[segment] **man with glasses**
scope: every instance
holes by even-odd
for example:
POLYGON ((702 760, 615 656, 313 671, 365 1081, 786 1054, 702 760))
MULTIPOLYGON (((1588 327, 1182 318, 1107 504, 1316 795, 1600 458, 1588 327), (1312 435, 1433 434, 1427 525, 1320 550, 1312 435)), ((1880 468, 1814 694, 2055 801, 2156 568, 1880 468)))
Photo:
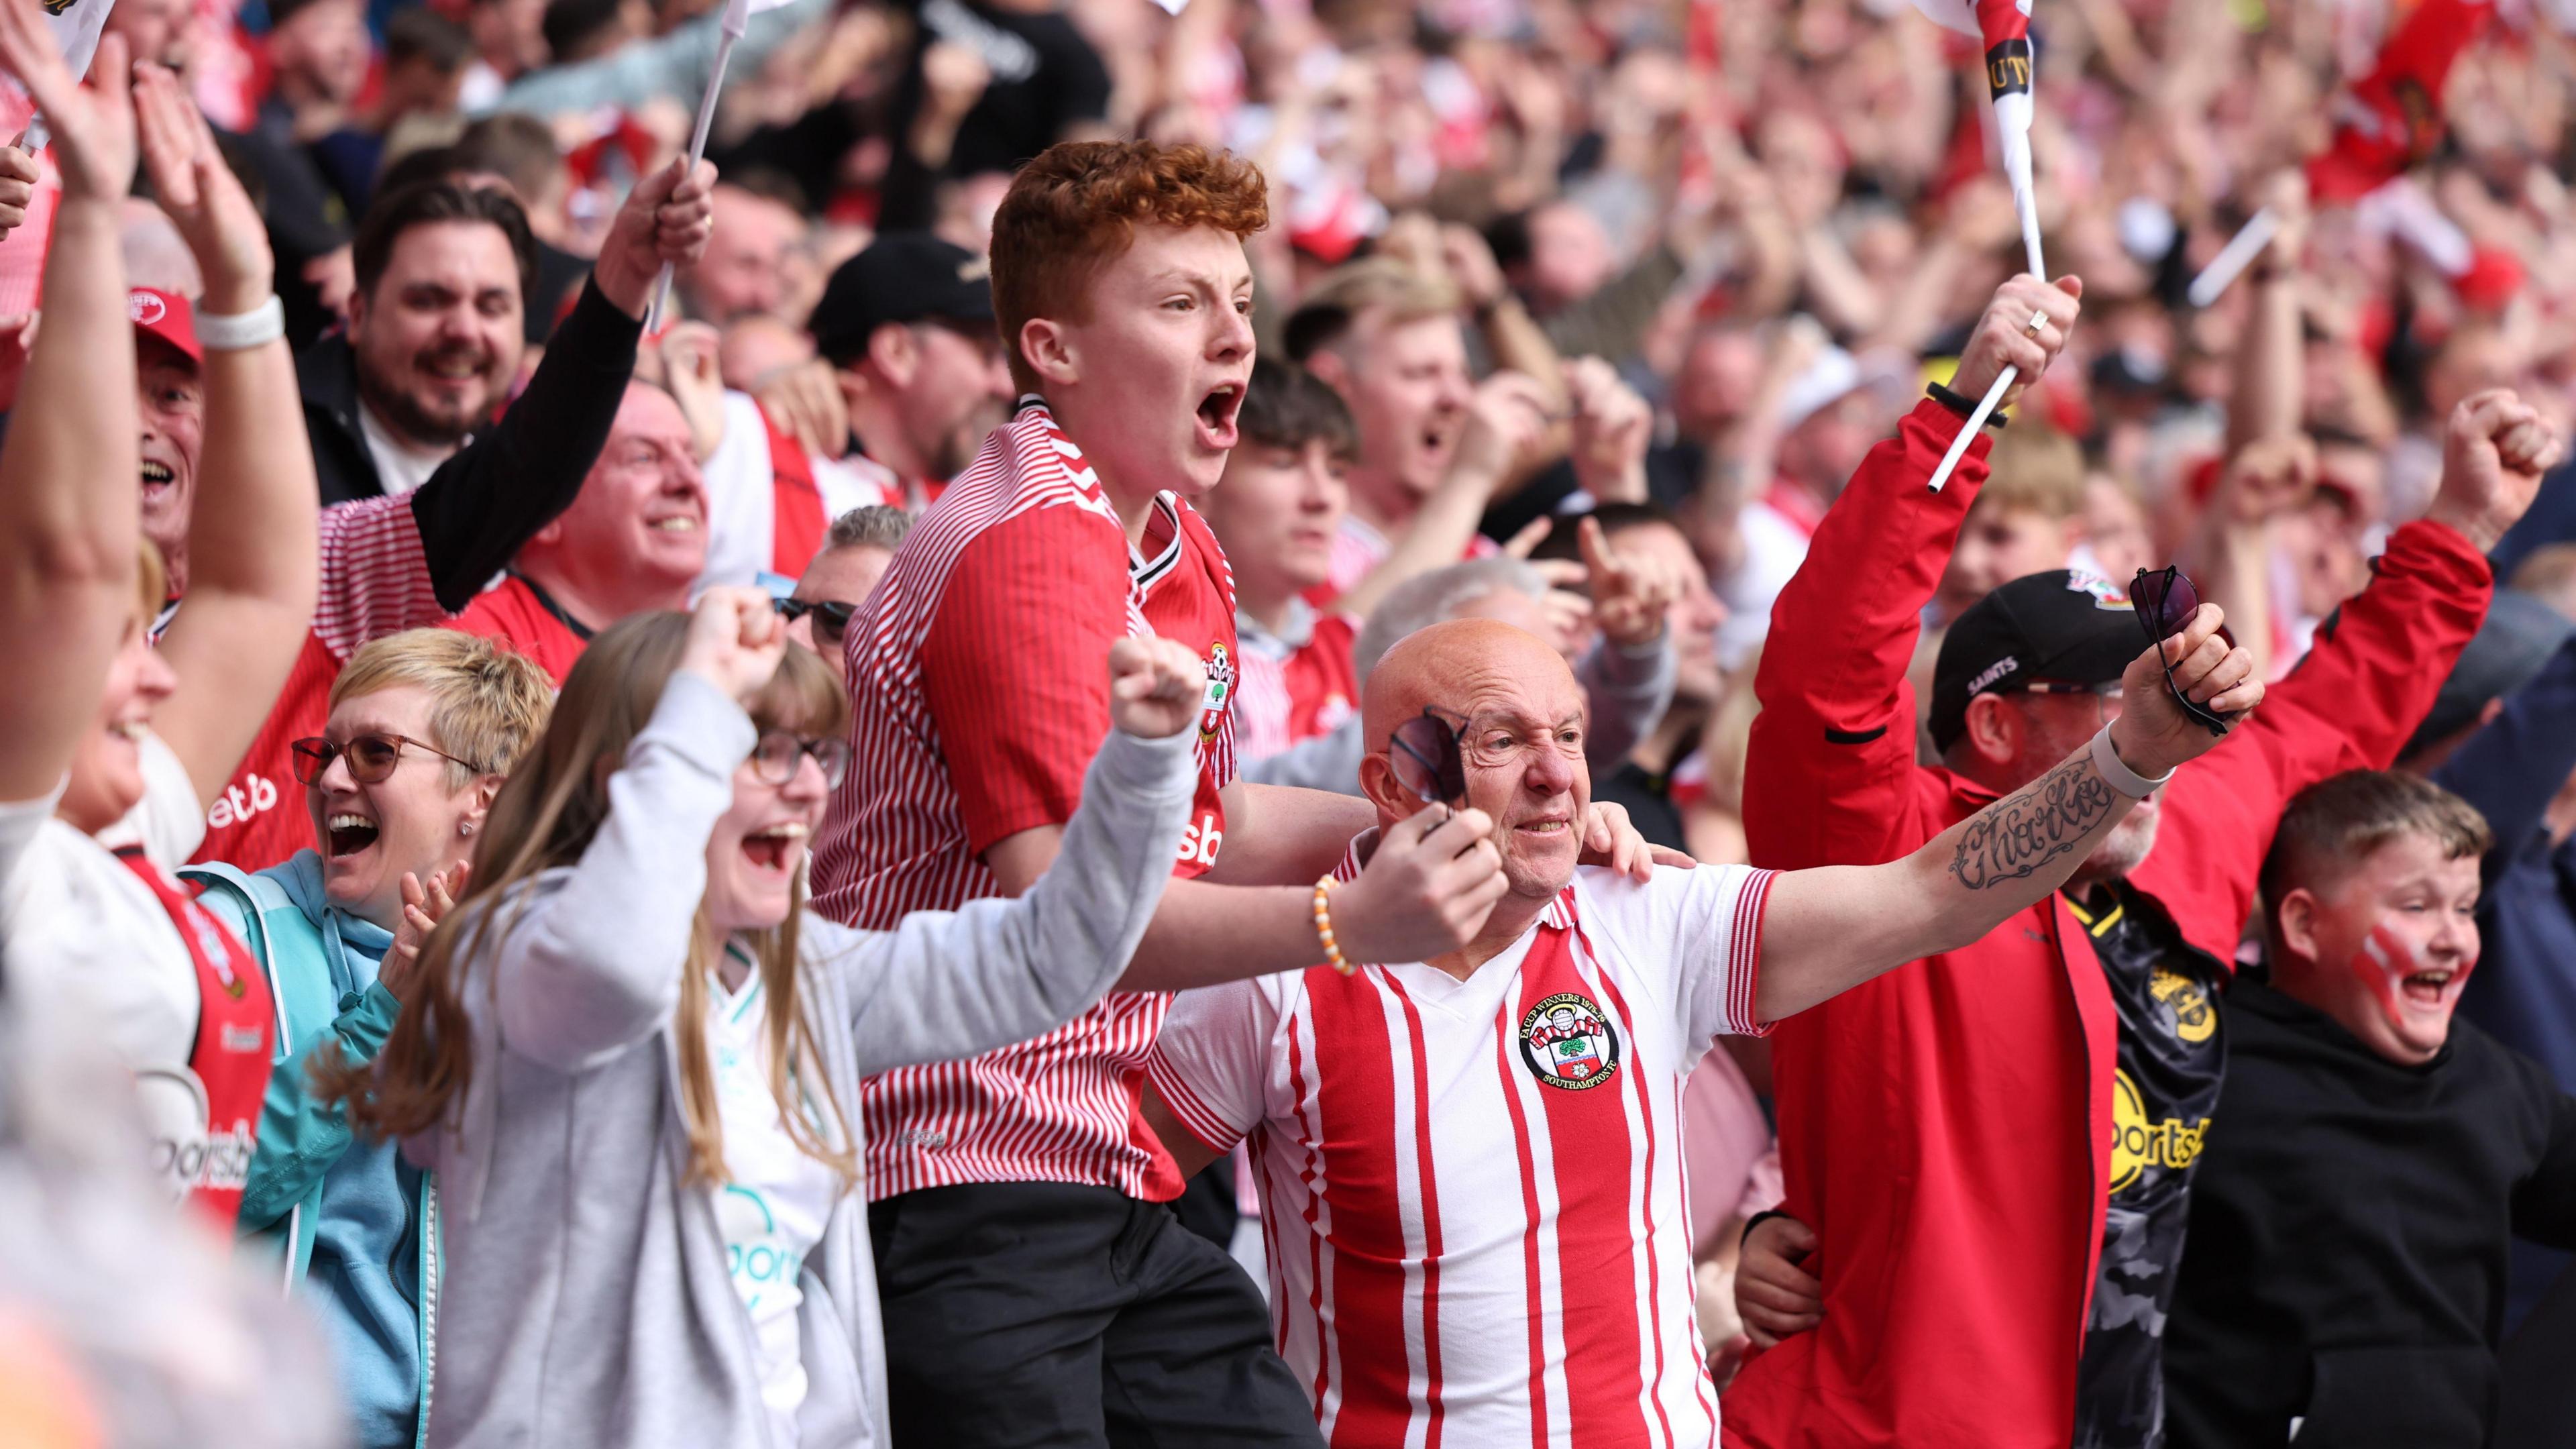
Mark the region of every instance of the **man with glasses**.
POLYGON ((911 515, 894 505, 870 505, 849 511, 835 520, 824 544, 786 599, 780 601, 780 611, 789 618, 789 638, 816 652, 836 677, 846 682, 845 640, 850 623, 892 561, 893 554, 911 528, 911 515))
MULTIPOLYGON (((2174 770, 2216 745, 2164 687, 2158 653, 2169 650, 2178 684, 2225 709, 2251 710, 2264 690, 2208 608, 2175 641, 2126 639, 2127 675, 2147 698, 2106 725, 2088 727, 2039 779, 1888 863, 1781 873, 1735 866, 1630 871, 1578 865, 1575 824, 1590 806, 1584 693, 1557 651, 1531 633, 1488 619, 1436 623, 1392 647, 1365 685, 1363 781, 1378 823, 1351 844, 1342 879, 1374 850, 1425 829, 1425 800, 1490 816, 1508 891, 1464 948, 1415 962, 1344 961, 1191 991, 1175 1000, 1148 1064, 1147 1119, 1186 1173, 1249 1137, 1262 1193, 1275 1332, 1330 1444, 1397 1445, 1439 1438, 1480 1446, 1587 1439, 1605 1445, 1712 1444, 1720 1427, 1694 1315, 1679 1122, 1681 1084, 1719 1033, 1754 1034, 1927 951, 1970 940, 2046 896, 2174 770)), ((1335 890, 1318 886, 1318 917, 1329 917, 1335 890)))
MULTIPOLYGON (((1755 1220, 1736 1289, 1760 1353, 1728 1391, 1730 1444, 2145 1449, 2162 1442, 2161 1335, 2180 1253, 2190 1171, 2216 1107, 2225 1053, 2212 995, 2226 981, 2281 804, 2301 787, 2345 769, 2387 767, 2484 613, 2492 582, 2482 554, 2528 506, 2557 445, 2529 407, 2498 391, 2473 399, 2452 417, 2442 488, 2427 517, 2392 534, 2378 574, 2232 746, 2130 816, 2076 870, 2072 884, 1961 948, 1923 957, 1781 1029, 1773 1053, 1788 1217, 1755 1220)), ((2010 582, 1961 614, 1939 654, 1929 725, 1942 765, 1918 766, 1908 663, 1958 530, 1984 482, 1983 439, 1940 494, 1924 486, 1974 397, 2008 364, 2035 378, 2065 341, 2080 288, 2020 276, 1999 289, 1951 380, 1871 453, 1817 531, 1810 560, 1781 595, 1756 685, 1761 701, 1746 772, 1745 822, 1754 859, 1782 869, 1889 861, 2050 768, 2061 746, 2141 708, 2141 689, 2108 692, 2174 584, 2165 578, 2134 608, 2124 587, 2062 571, 2010 582)))
POLYGON ((560 687, 592 635, 630 615, 656 609, 683 609, 705 561, 708 503, 687 420, 673 396, 648 382, 631 381, 606 443, 570 508, 535 533, 519 550, 500 584, 482 593, 450 626, 505 643, 540 665, 560 687))

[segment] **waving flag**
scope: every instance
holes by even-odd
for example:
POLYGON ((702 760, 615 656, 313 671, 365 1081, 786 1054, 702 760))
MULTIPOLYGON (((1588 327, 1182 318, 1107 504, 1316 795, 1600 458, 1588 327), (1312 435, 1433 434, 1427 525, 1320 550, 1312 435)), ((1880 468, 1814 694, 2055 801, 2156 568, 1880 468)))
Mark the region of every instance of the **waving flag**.
POLYGON ((2022 229, 2029 272, 2044 277, 2033 186, 2029 136, 2032 119, 2033 50, 2028 35, 2031 0, 1913 0, 1918 9, 1937 24, 1981 43, 1999 150, 2022 229))
POLYGON ((2335 126, 2330 147, 2307 164, 2310 194, 2321 203, 2350 202, 2379 188, 2430 155, 2442 137, 2441 97, 2449 72, 2461 52, 2484 32, 2495 16, 2491 0, 2423 0, 2386 38, 2372 72, 2336 97, 2332 107, 2335 126))

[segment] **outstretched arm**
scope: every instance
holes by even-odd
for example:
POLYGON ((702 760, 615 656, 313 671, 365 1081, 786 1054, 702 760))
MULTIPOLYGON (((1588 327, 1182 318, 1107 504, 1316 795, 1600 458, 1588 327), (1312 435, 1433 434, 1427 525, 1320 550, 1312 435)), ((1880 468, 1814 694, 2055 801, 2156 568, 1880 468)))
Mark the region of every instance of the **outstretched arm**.
MULTIPOLYGON (((177 677, 177 690, 157 712, 156 730, 186 768, 203 804, 211 806, 267 717, 313 621, 318 584, 317 487, 292 359, 282 332, 252 347, 205 347, 203 365, 205 419, 198 496, 190 517, 188 602, 161 640, 161 655, 177 677)), ((274 261, 259 214, 221 156, 206 122, 175 76, 156 64, 137 67, 134 96, 143 154, 156 193, 186 241, 205 280, 202 315, 227 318, 257 312, 274 298, 274 261)))
POLYGON ((491 432, 446 461, 412 497, 411 505, 440 605, 459 612, 528 539, 570 506, 606 440, 634 369, 643 313, 661 263, 687 267, 703 254, 711 232, 713 168, 703 163, 691 174, 677 161, 637 183, 616 217, 589 282, 559 328, 523 393, 491 432))
MULTIPOLYGON (((1755 1010, 1767 1022, 1803 1010, 1904 963, 1969 944, 2061 886, 2132 809, 2136 799, 2114 783, 2088 744, 2031 783, 1895 861, 1867 867, 1829 867, 1783 874, 1773 883, 1764 920, 1755 1010)), ((2217 740, 2182 714, 2168 690, 2159 652, 2173 659, 2172 678, 2192 699, 2224 714, 2242 713, 2260 702, 2264 690, 2247 654, 2219 637, 2220 610, 2205 604, 2182 635, 2151 648, 2130 665, 2123 682, 2127 708, 2104 732, 2121 763, 2140 776, 2157 778, 2209 749, 2217 740)))
POLYGON ((58 133, 54 147, 64 186, 45 267, 45 315, 0 457, 0 679, 6 679, 11 701, 0 713, 0 800, 38 800, 58 785, 83 733, 94 726, 106 670, 135 614, 139 505, 135 361, 118 246, 121 204, 136 163, 123 40, 107 35, 96 56, 97 87, 85 94, 67 73, 29 3, 0 0, 0 66, 23 83, 58 133))

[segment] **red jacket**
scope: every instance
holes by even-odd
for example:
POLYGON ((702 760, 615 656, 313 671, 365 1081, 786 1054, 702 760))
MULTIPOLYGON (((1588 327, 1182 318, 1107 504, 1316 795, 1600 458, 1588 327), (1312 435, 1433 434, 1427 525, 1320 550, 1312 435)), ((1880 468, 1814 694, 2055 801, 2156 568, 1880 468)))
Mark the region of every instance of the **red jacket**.
MULTIPOLYGON (((1780 1024, 1772 1040, 1787 1210, 1817 1231, 1824 1322, 1752 1361, 1724 1398, 1726 1442, 1763 1449, 1881 1446, 1927 1449, 2062 1449, 2072 1428, 2075 1378, 2105 1213, 2116 1015, 2088 940, 2052 896, 1965 949, 1914 962, 1780 1024)), ((1809 560, 1778 598, 1762 660, 1743 812, 1754 861, 1778 869, 1885 862, 1911 852, 1995 797, 1945 770, 1916 764, 1913 692, 1904 679, 1920 620, 1984 474, 1982 439, 1940 495, 1924 486, 1960 420, 1927 402, 1871 452, 1814 537, 1809 560)), ((2393 534, 2375 580, 2234 738, 2184 769, 2163 795, 2158 842, 2131 882, 2161 904, 2193 945, 2231 963, 2281 807, 2295 790, 2335 772, 2390 764, 2484 615, 2492 584, 2487 562, 2453 530, 2418 522, 2393 534)))

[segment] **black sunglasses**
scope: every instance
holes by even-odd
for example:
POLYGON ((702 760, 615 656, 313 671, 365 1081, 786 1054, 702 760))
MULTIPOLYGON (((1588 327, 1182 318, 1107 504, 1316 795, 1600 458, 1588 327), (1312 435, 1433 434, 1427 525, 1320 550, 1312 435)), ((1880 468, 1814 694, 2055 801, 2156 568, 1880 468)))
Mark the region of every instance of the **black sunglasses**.
POLYGON ((790 622, 810 614, 814 617, 813 632, 818 643, 836 647, 861 605, 835 600, 802 600, 791 598, 775 598, 773 602, 774 611, 790 622))
POLYGON ((2159 646, 2159 661, 2163 668, 2170 693, 2186 716, 2206 728, 2213 736, 2222 736, 2230 729, 2230 718, 2191 700, 2174 679, 2171 664, 2163 659, 2160 643, 2184 631, 2202 602, 2196 588, 2178 567, 2170 566, 2152 573, 2141 567, 2133 580, 2130 596, 2137 616, 2151 643, 2159 646))
POLYGON ((1388 757, 1400 785, 1427 804, 1454 808, 1466 792, 1459 730, 1434 706, 1427 706, 1422 714, 1399 724, 1390 737, 1388 757))

